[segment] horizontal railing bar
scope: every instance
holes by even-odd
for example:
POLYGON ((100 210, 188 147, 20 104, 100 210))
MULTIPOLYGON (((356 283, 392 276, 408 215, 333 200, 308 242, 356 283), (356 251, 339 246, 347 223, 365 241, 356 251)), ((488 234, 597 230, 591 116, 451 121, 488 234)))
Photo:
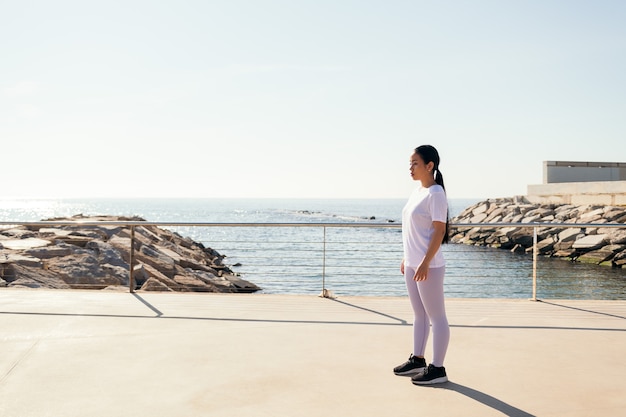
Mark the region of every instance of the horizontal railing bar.
MULTIPOLYGON (((116 226, 137 226, 208 227, 300 227, 317 228, 321 227, 338 228, 401 228, 401 223, 392 223, 332 222, 310 223, 301 222, 281 223, 264 222, 260 223, 246 222, 242 223, 232 222, 164 222, 136 221, 83 221, 79 220, 69 221, 0 221, 0 226, 22 225, 27 226, 99 226, 103 225, 116 226)), ((478 227, 482 228, 487 227, 557 227, 561 228, 584 227, 602 228, 606 227, 613 228, 619 228, 626 227, 625 223, 542 223, 538 222, 520 223, 500 223, 450 223, 450 228, 467 227, 471 228, 478 227)))
POLYGON ((295 222, 291 223, 245 222, 241 223, 235 222, 161 222, 139 221, 92 221, 94 220, 84 221, 79 220, 71 221, 62 221, 52 220, 50 221, 0 221, 0 225, 50 226, 72 225, 77 226, 99 226, 103 225, 118 226, 146 226, 201 227, 300 227, 308 227, 312 228, 327 227, 334 227, 339 228, 344 227, 373 228, 400 227, 400 224, 386 223, 334 223, 330 222, 326 223, 315 223, 295 222))
POLYGON ((526 227, 530 228, 535 227, 550 228, 554 227, 565 228, 586 227, 599 228, 609 227, 620 228, 626 227, 626 224, 622 223, 549 223, 537 222, 521 223, 450 223, 450 227, 458 228, 459 227, 467 227, 471 228, 476 227, 526 227))
MULTIPOLYGON (((317 240, 305 241, 292 241, 273 240, 266 243, 279 244, 293 244, 297 245, 316 244, 320 244, 321 242, 317 240)), ((212 239, 212 241, 222 243, 255 243, 264 242, 266 241, 258 240, 243 239, 239 240, 220 240, 212 239)), ((327 238, 327 244, 362 244, 362 241, 344 241, 332 240, 327 238)), ((398 242, 380 241, 369 241, 368 239, 368 244, 375 245, 388 245, 391 243, 398 245, 402 244, 398 242)))

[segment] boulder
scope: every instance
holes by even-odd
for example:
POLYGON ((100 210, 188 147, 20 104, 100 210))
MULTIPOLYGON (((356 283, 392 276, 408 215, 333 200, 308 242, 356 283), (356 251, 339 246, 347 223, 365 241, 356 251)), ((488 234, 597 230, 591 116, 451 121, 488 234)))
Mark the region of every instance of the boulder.
POLYGON ((487 202, 483 203, 478 206, 471 211, 474 216, 485 213, 488 209, 489 208, 489 204, 490 203, 487 202))
POLYGON ((615 267, 622 268, 626 268, 626 250, 625 250, 615 254, 612 260, 615 267))
POLYGON ((121 253, 113 246, 110 243, 96 240, 91 240, 93 241, 88 242, 86 246, 87 249, 91 250, 101 263, 112 265, 124 268, 128 271, 128 263, 124 259, 121 253))
POLYGON ((589 235, 578 239, 574 242, 573 247, 575 249, 587 250, 591 250, 596 249, 604 245, 607 241, 607 235, 589 235))
POLYGON ((619 218, 624 215, 624 208, 620 207, 608 206, 604 208, 603 218, 610 222, 611 222, 619 218))
POLYGON ((584 263, 590 263, 599 264, 611 260, 614 256, 616 252, 623 250, 626 247, 622 245, 608 245, 599 249, 584 253, 577 258, 578 261, 584 263))
POLYGON ((558 249, 551 255, 554 257, 569 259, 573 259, 577 253, 578 252, 574 249, 558 249))
POLYGON ((140 289, 140 291, 165 291, 165 292, 169 291, 173 291, 172 289, 165 284, 153 278, 149 278, 143 285, 140 289))
POLYGON ((12 264, 17 263, 29 267, 41 268, 43 264, 42 263, 41 259, 32 256, 19 254, 20 253, 5 253, 0 255, 0 263, 5 264, 12 264))
POLYGON ((511 250, 512 253, 525 253, 526 249, 524 246, 517 244, 515 244, 511 250))
POLYGON ((511 240, 515 243, 521 245, 525 247, 532 247, 534 239, 534 234, 531 228, 530 231, 526 228, 518 228, 515 232, 510 235, 511 240))
POLYGON ((192 275, 174 275, 174 281, 188 288, 192 291, 203 292, 216 292, 216 286, 209 283, 203 280, 196 276, 192 275))
POLYGON ((601 207, 594 210, 584 213, 579 216, 579 223, 589 223, 594 222, 594 223, 603 218, 604 212, 605 212, 603 207, 601 207))
POLYGON ((152 249, 142 245, 142 250, 135 253, 135 261, 151 267, 158 271, 169 278, 171 278, 175 275, 176 269, 174 260, 166 256, 162 256, 152 249))
POLYGON ((570 240, 566 241, 560 241, 555 243, 554 248, 556 251, 560 251, 569 250, 571 249, 575 251, 573 248, 574 241, 573 240, 570 240))
POLYGON ((471 223, 479 223, 483 221, 483 220, 487 218, 487 214, 483 212, 473 216, 470 220, 471 223))
POLYGON ((8 287, 46 288, 57 289, 68 289, 71 287, 66 283, 55 273, 44 269, 34 268, 17 263, 13 263, 9 265, 0 265, 0 274, 2 279, 6 282, 8 287))
POLYGON ((88 289, 102 289, 110 285, 120 285, 121 283, 119 278, 109 272, 112 272, 103 268, 98 259, 94 255, 85 253, 86 254, 75 254, 68 256, 48 260, 48 270, 59 275, 64 282, 68 284, 73 288, 88 289))
POLYGON ((558 241, 561 242, 567 242, 574 241, 578 238, 581 237, 582 229, 578 228, 568 228, 561 231, 563 232, 558 233, 558 241))
POLYGON ((63 245, 55 245, 53 246, 39 247, 25 250, 23 253, 28 256, 30 256, 41 259, 49 259, 51 258, 68 256, 72 253, 72 249, 63 245))
POLYGON ((50 240, 33 237, 25 237, 27 238, 13 239, 8 239, 2 240, 2 244, 5 249, 18 250, 24 250, 41 247, 47 246, 53 244, 50 240))
MULTIPOLYGON (((89 226, 80 224, 76 226, 50 227, 18 227, 0 230, 0 241, 3 245, 0 254, 0 285, 36 288, 75 288, 116 290, 124 287, 128 288, 131 235, 129 227, 97 225, 89 226)), ((133 275, 136 289, 151 291, 161 290, 166 291, 252 292, 260 289, 256 286, 236 276, 234 272, 223 263, 224 255, 189 238, 181 236, 174 232, 154 226, 135 226, 133 245, 134 253, 133 275)), ((58 218, 49 220, 102 221, 119 221, 130 220, 139 222, 143 219, 108 216, 86 217, 80 215, 70 218, 58 218)))
POLYGON ((555 241, 551 238, 547 238, 537 243, 537 248, 538 254, 547 255, 545 254, 550 254, 553 250, 555 245, 555 241))
POLYGON ((451 220, 452 229, 451 242, 456 243, 486 246, 520 252, 532 253, 534 227, 527 227, 527 223, 572 223, 572 228, 554 227, 537 228, 538 252, 542 255, 577 260, 621 267, 626 264, 626 255, 614 254, 615 248, 621 247, 613 245, 626 245, 626 228, 603 227, 602 224, 613 223, 626 223, 626 206, 582 205, 531 204, 525 199, 519 196, 514 198, 491 199, 477 203, 467 208, 451 220), (474 220, 481 220, 477 223, 485 224, 493 222, 512 223, 520 225, 503 228, 483 227, 453 227, 458 223, 474 223, 474 220), (592 223, 598 227, 583 227, 587 223, 592 223))
POLYGON ((608 239, 611 245, 612 244, 626 244, 626 228, 624 229, 615 229, 608 233, 608 239))

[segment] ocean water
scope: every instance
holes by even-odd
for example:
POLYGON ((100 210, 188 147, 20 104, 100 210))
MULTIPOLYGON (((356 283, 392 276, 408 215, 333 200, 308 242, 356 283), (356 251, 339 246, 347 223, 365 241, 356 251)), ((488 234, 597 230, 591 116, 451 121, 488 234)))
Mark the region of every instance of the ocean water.
MULTIPOLYGON (((161 222, 254 223, 350 223, 359 222, 392 224, 392 228, 301 227, 171 227, 177 232, 201 242, 227 256, 226 261, 242 277, 260 286, 265 293, 318 294, 324 287, 337 295, 403 296, 407 293, 399 268, 402 252, 400 220, 405 199, 89 199, 31 199, 27 200, 0 200, 0 221, 35 221, 56 217, 102 214, 132 216, 137 215, 148 221, 161 222)), ((451 244, 443 247, 447 263, 445 291, 448 297, 491 298, 530 298, 532 294, 532 256, 495 249, 451 244)), ((591 265, 571 263, 559 259, 539 258, 537 297, 548 299, 626 299, 626 271, 591 265)), ((452 217, 479 199, 451 199, 449 204, 452 217)))

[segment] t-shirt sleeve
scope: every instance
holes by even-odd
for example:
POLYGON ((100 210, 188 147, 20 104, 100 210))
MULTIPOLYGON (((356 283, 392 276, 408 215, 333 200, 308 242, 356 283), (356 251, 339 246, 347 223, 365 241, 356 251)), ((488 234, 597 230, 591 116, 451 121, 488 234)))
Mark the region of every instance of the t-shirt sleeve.
POLYGON ((442 189, 440 192, 433 192, 430 196, 430 209, 432 221, 444 222, 443 223, 447 222, 448 212, 448 205, 447 198, 445 193, 442 189))

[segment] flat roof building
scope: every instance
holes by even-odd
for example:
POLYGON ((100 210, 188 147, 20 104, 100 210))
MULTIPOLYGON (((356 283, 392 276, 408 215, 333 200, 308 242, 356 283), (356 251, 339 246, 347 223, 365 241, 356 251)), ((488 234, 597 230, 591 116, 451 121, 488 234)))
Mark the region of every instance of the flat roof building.
POLYGON ((543 170, 543 184, 555 183, 578 182, 617 181, 626 181, 626 163, 610 162, 585 162, 563 161, 544 161, 543 170))
POLYGON ((626 205, 626 163, 618 162, 592 162, 570 161, 543 161, 543 184, 537 185, 528 185, 527 197, 531 202, 540 203, 575 204, 575 205, 590 204, 615 205, 626 205))

